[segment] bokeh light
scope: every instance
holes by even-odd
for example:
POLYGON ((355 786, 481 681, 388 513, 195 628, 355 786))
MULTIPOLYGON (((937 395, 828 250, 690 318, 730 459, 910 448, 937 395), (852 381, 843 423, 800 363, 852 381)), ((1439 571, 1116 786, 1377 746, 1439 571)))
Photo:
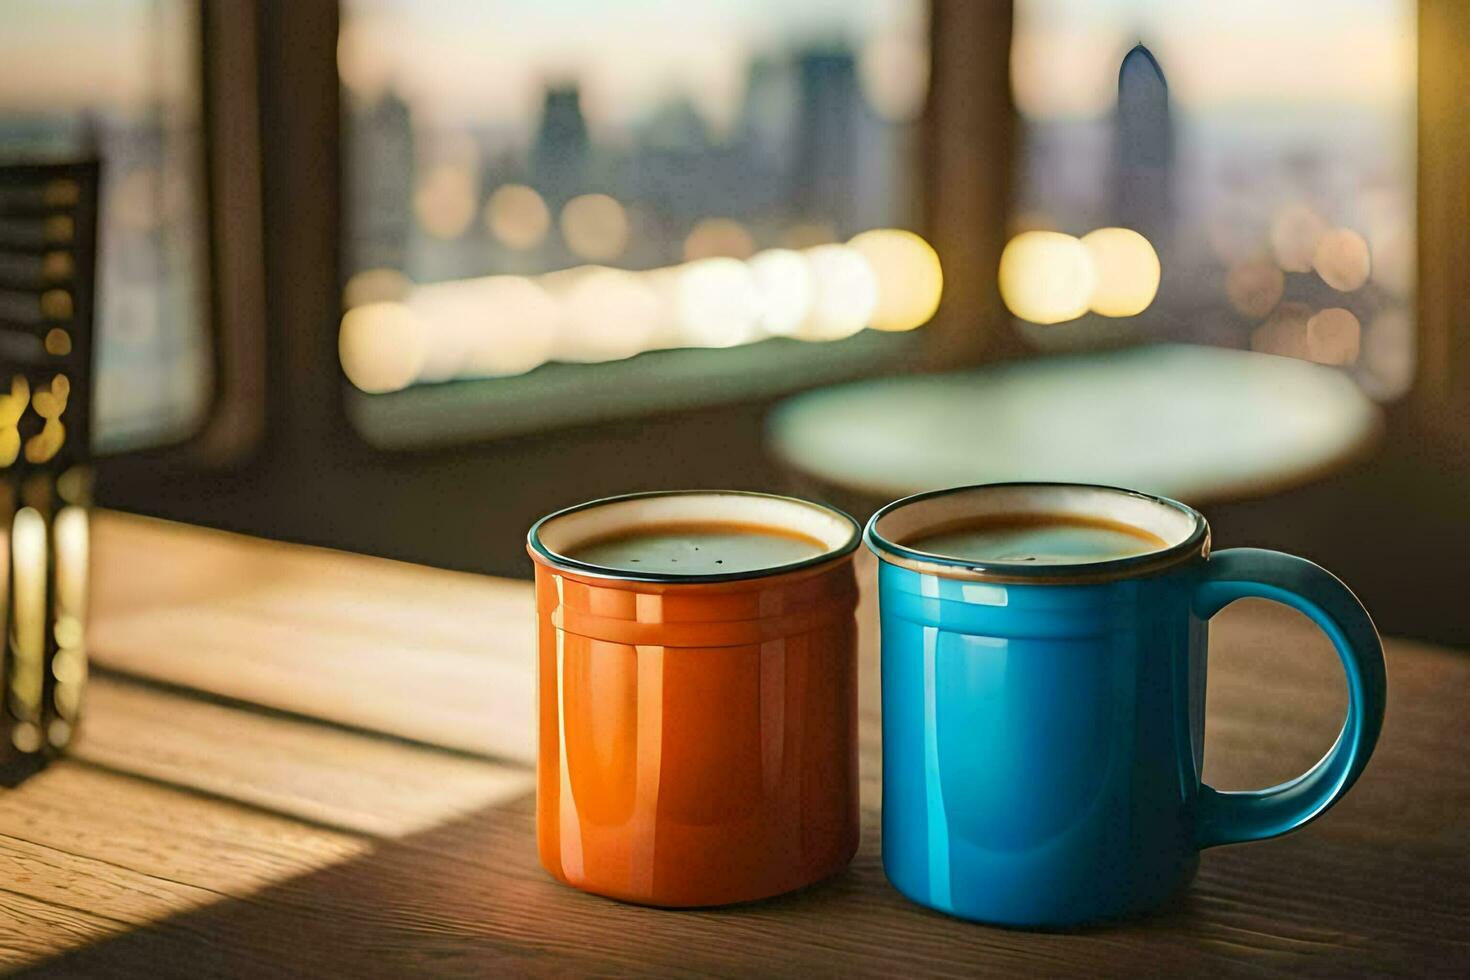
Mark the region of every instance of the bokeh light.
POLYGON ((690 345, 706 347, 729 347, 749 342, 757 337, 760 299, 755 280, 746 263, 734 258, 711 258, 687 264, 678 271, 675 317, 681 337, 690 345))
POLYGON ((1231 306, 1242 315, 1255 319, 1266 317, 1280 301, 1284 293, 1285 281, 1281 269, 1265 257, 1256 257, 1235 263, 1228 270, 1226 280, 1226 293, 1231 306))
MULTIPOLYGON (((1115 104, 1119 52, 1127 49, 1126 35, 1099 18, 1087 18, 1087 31, 1070 25, 1068 29, 1042 32, 1029 28, 1036 19, 1026 20, 1027 6, 1017 5, 1017 25, 1010 53, 1010 80, 1015 106, 1027 117, 1041 119, 1061 117, 1070 119, 1103 116, 1115 104)), ((1083 21, 1079 16, 1066 20, 1083 21)))
POLYGON ((499 276, 488 279, 482 301, 495 312, 492 327, 478 337, 468 356, 467 369, 472 376, 497 376, 523 373, 540 365, 550 358, 555 348, 560 327, 561 307, 540 285, 529 279, 517 276, 499 276))
POLYGON ((747 262, 759 296, 758 322, 763 331, 774 336, 789 336, 795 333, 806 319, 813 300, 815 287, 810 266, 805 256, 796 251, 787 249, 769 249, 756 254, 747 262))
POLYGON ((1143 235, 1128 228, 1110 227, 1094 230, 1080 240, 1091 256, 1096 275, 1096 283, 1089 301, 1091 311, 1107 317, 1127 317, 1139 315, 1153 302, 1160 284, 1161 270, 1159 259, 1153 247, 1143 235))
POLYGON ((46 183, 42 192, 43 203, 48 207, 73 207, 79 203, 81 191, 79 184, 75 181, 68 179, 53 179, 46 183))
POLYGON ((1057 323, 1077 318, 1086 313, 1097 282, 1096 270, 1089 250, 1076 237, 1053 231, 1028 231, 1016 236, 1004 247, 999 266, 999 287, 1005 306, 1018 318, 1041 324, 1057 323))
POLYGON ((415 289, 405 304, 416 316, 423 329, 422 339, 423 355, 416 380, 420 382, 437 382, 450 380, 464 373, 469 352, 475 342, 475 335, 485 329, 485 318, 493 314, 482 301, 484 279, 439 282, 415 289))
POLYGON ((371 102, 379 98, 388 87, 394 68, 392 58, 395 52, 393 46, 383 44, 378 34, 382 26, 365 17, 356 16, 344 19, 339 31, 336 55, 339 76, 345 87, 365 101, 371 102))
POLYGON ((877 278, 870 264, 858 251, 848 246, 835 244, 815 247, 805 252, 813 280, 813 300, 807 316, 795 335, 801 339, 823 341, 842 339, 858 332, 870 322, 877 307, 879 290, 877 278))
POLYGON ((868 41, 860 51, 858 65, 859 79, 864 97, 879 117, 890 122, 908 122, 918 119, 922 112, 929 85, 930 63, 928 44, 920 37, 901 35, 879 35, 868 41))
POLYGON ((643 350, 654 350, 686 346, 689 342, 686 338, 683 326, 679 321, 679 310, 682 273, 688 264, 637 272, 638 279, 654 294, 657 301, 657 312, 653 326, 644 342, 643 350))
POLYGON ((1367 282, 1370 272, 1370 253, 1367 241, 1357 232, 1347 228, 1335 228, 1323 234, 1319 240, 1314 254, 1313 267, 1324 282, 1335 290, 1349 292, 1357 290, 1367 282))
POLYGON ((67 331, 58 327, 49 330, 45 336, 43 344, 47 353, 54 356, 65 356, 71 353, 72 347, 71 337, 67 331))
POLYGON ((557 359, 584 362, 608 361, 628 357, 647 349, 657 330, 663 310, 657 294, 637 274, 615 269, 591 267, 559 274, 564 327, 557 343, 557 359))
POLYGON ((364 392, 387 392, 418 383, 522 374, 550 360, 600 363, 668 347, 731 347, 782 335, 812 341, 840 340, 864 329, 911 330, 932 318, 943 290, 938 255, 921 237, 906 231, 879 229, 856 236, 849 245, 827 244, 804 251, 771 248, 745 260, 723 255, 669 267, 636 272, 592 264, 532 277, 505 275, 415 285, 394 269, 370 269, 356 275, 347 285, 339 345, 344 373, 364 392))
POLYGON ((1312 310, 1303 303, 1289 302, 1279 305, 1267 320, 1253 331, 1251 339, 1251 348, 1259 352, 1304 359, 1308 357, 1307 338, 1307 324, 1312 314, 1312 310))
POLYGON ((520 276, 495 276, 425 287, 416 291, 409 305, 425 319, 431 349, 423 375, 436 360, 432 347, 441 343, 451 345, 440 363, 453 358, 455 365, 451 374, 447 365, 439 367, 436 373, 453 377, 496 377, 525 373, 545 362, 554 351, 561 312, 560 307, 536 281, 520 276))
POLYGON ((43 277, 48 281, 55 282, 70 279, 74 274, 74 264, 70 253, 62 251, 46 253, 43 259, 42 270, 43 277))
POLYGON ((1306 339, 1307 355, 1311 360, 1328 365, 1345 366, 1354 364, 1359 357, 1361 340, 1361 327, 1358 319, 1351 311, 1341 308, 1329 308, 1320 311, 1308 319, 1306 326, 1306 339))
POLYGON ((739 222, 726 218, 709 218, 697 223, 685 240, 683 247, 685 261, 695 261, 708 258, 729 257, 744 259, 750 257, 756 248, 749 231, 739 222))
POLYGON ((39 300, 40 311, 45 318, 53 320, 63 320, 70 319, 74 312, 74 304, 70 293, 63 289, 49 289, 42 293, 39 300))
POLYGON ((339 359, 345 374, 354 385, 364 392, 377 393, 400 390, 413 383, 418 377, 426 355, 426 331, 418 315, 401 303, 382 302, 368 304, 349 310, 342 319, 339 334, 339 359))
POLYGON ((1328 229, 1327 224, 1316 211, 1304 204, 1293 204, 1280 209, 1271 220, 1270 239, 1274 258, 1282 270, 1290 272, 1311 272, 1318 244, 1328 229))
POLYGON ((868 325, 875 329, 886 331, 905 331, 914 329, 929 321, 937 311, 943 290, 943 274, 938 254, 921 236, 908 231, 893 229, 875 229, 855 236, 848 244, 869 263, 876 277, 878 286, 877 303, 868 325))
POLYGON ((446 240, 458 239, 469 227, 475 216, 477 188, 473 168, 463 163, 441 163, 430 167, 419 183, 413 201, 415 214, 423 230, 435 238, 446 240))
POLYGON ((550 228, 550 214, 545 202, 536 190, 526 185, 508 184, 497 188, 486 203, 484 218, 486 226, 503 245, 516 250, 528 250, 536 247, 544 241, 550 228))
MULTIPOLYGON (((16 512, 10 529, 11 609, 8 707, 21 718, 38 716, 44 689, 43 659, 46 635, 48 553, 46 521, 36 509, 27 505, 16 512)), ((12 731, 12 743, 23 750, 34 751, 40 745, 40 734, 34 725, 16 726, 12 731)))
POLYGON ((624 208, 617 200, 605 194, 585 194, 571 199, 562 209, 560 220, 562 234, 569 248, 580 257, 593 261, 607 261, 615 258, 623 252, 628 238, 628 219, 624 208))

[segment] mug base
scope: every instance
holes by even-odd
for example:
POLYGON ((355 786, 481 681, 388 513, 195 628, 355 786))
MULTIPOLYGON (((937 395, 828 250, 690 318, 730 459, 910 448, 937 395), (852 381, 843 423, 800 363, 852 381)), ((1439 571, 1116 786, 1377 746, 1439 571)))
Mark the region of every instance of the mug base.
POLYGON ((1199 854, 1194 854, 1180 870, 1178 878, 1168 887, 1119 905, 1086 907, 1075 905, 1045 909, 1033 908, 1026 912, 996 906, 985 908, 935 902, 928 894, 905 886, 885 865, 888 880, 898 892, 911 901, 954 918, 990 926, 1023 931, 1058 932, 1103 928, 1147 917, 1167 909, 1181 899, 1188 891, 1198 870, 1199 854))
POLYGON ((776 882, 727 884, 722 887, 697 888, 693 887, 659 889, 649 892, 637 892, 616 887, 608 887, 595 882, 574 882, 543 863, 543 868, 557 882, 586 893, 628 904, 664 910, 703 909, 741 905, 767 900, 800 891, 826 881, 844 870, 850 863, 857 849, 856 841, 837 858, 806 874, 776 882))

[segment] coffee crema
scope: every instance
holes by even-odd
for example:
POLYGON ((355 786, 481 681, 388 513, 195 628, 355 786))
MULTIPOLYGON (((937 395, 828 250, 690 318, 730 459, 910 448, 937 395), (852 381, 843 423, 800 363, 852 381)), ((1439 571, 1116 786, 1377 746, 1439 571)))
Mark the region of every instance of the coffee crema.
POLYGON ((1065 513, 1014 513, 967 518, 924 530, 899 543, 914 550, 962 560, 1058 565, 1102 562, 1160 551, 1168 546, 1163 538, 1142 528, 1105 518, 1065 513))
POLYGON ((801 562, 821 555, 829 550, 821 541, 786 529, 761 525, 726 522, 683 522, 642 525, 586 541, 564 551, 565 557, 584 563, 625 572, 691 575, 720 575, 750 572, 801 562))

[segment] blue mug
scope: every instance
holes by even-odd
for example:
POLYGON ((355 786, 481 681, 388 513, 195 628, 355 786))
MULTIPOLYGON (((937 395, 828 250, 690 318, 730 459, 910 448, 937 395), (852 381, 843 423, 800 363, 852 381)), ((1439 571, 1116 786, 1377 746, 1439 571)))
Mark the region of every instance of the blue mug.
POLYGON ((1312 562, 1278 552, 1244 548, 1211 553, 1209 525, 1198 511, 1167 499, 1114 488, 1064 484, 1002 484, 929 492, 897 501, 875 513, 864 538, 879 558, 883 727, 882 857, 889 881, 915 902, 967 919, 1014 926, 1059 927, 1130 916, 1161 904, 1192 880, 1202 848, 1274 837, 1302 826, 1330 808, 1361 775, 1380 733, 1386 698, 1385 666, 1377 633, 1365 609, 1342 582, 1312 562), (1349 700, 1345 724, 1331 751, 1309 771, 1292 781, 1258 792, 1220 792, 1202 783, 1207 620, 1235 599, 1263 597, 1303 611, 1330 636, 1346 672, 1349 700), (904 545, 938 527, 1005 515, 1054 515, 1117 522, 1149 532, 1164 542, 1151 552, 1106 560, 1044 565, 947 557, 904 545))

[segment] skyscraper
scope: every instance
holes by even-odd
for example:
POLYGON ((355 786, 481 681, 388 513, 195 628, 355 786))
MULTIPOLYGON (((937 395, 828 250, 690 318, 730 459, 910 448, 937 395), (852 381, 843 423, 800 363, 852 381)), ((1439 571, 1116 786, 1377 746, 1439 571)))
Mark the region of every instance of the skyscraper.
POLYGON ((1124 56, 1119 70, 1118 97, 1114 123, 1114 173, 1112 222, 1142 232, 1158 249, 1170 235, 1173 216, 1173 174, 1174 140, 1167 81, 1155 56, 1140 43, 1124 56))
POLYGON ((374 268, 389 268, 407 272, 409 242, 413 227, 414 139, 410 109, 405 101, 390 90, 369 105, 354 104, 349 136, 347 183, 348 265, 351 272, 374 268))
POLYGON ((855 58, 850 50, 809 50, 799 56, 797 67, 798 89, 795 139, 797 147, 792 199, 801 218, 835 224, 842 235, 857 230, 849 227, 851 206, 857 191, 857 164, 866 110, 858 81, 855 58))
POLYGON ((530 171, 536 187, 555 211, 571 197, 588 191, 590 140, 580 101, 580 88, 574 83, 548 87, 545 93, 539 125, 531 152, 530 171))

